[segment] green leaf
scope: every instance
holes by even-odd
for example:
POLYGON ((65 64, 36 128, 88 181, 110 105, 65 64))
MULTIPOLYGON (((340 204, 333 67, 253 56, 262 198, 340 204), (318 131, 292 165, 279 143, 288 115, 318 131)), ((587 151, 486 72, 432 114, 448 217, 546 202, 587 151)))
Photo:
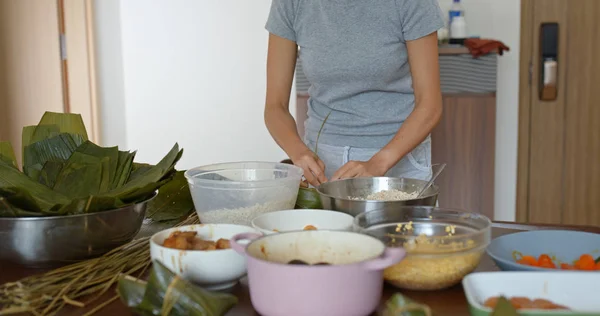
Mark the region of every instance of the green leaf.
POLYGON ((118 188, 122 186, 126 183, 129 178, 133 168, 134 163, 133 163, 136 153, 136 152, 131 153, 123 151, 119 151, 117 169, 115 176, 110 188, 111 190, 118 188))
POLYGON ((13 197, 10 196, 5 197, 1 194, 10 194, 5 191, 9 191, 11 189, 6 189, 0 188, 0 203, 0 217, 34 217, 43 216, 43 214, 38 212, 24 210, 10 203, 13 197))
POLYGON ((238 297, 228 293, 211 292, 195 285, 178 276, 163 265, 159 260, 153 261, 153 268, 147 283, 143 299, 135 310, 153 311, 153 315, 185 316, 203 316, 224 315, 234 306, 238 303, 238 297))
POLYGON ((27 126, 23 127, 22 134, 22 153, 24 157, 24 148, 32 143, 31 139, 32 139, 34 133, 37 126, 33 125, 34 126, 27 126))
POLYGON ((153 165, 142 163, 133 163, 132 166, 132 170, 129 177, 127 181, 128 182, 132 181, 142 176, 151 169, 153 168, 153 165))
POLYGON ((27 191, 16 188, 11 188, 7 187, 5 188, 0 188, 0 196, 2 196, 7 203, 16 208, 20 209, 24 209, 30 211, 30 212, 39 214, 42 213, 42 210, 33 197, 27 191))
POLYGON ((109 179, 105 189, 100 192, 106 192, 110 187, 115 179, 117 171, 119 160, 119 152, 118 147, 100 147, 89 141, 86 141, 80 146, 76 149, 76 152, 99 158, 107 158, 108 164, 109 164, 107 170, 109 179))
POLYGON ((38 178, 38 182, 50 188, 53 188, 60 173, 66 164, 66 162, 51 161, 47 161, 41 171, 38 178))
POLYGON ((42 210, 49 211, 54 207, 58 205, 63 205, 69 203, 70 199, 63 195, 58 193, 30 178, 13 167, 1 161, 0 162, 0 188, 18 188, 22 190, 26 190, 32 197, 42 210))
POLYGON ((120 297, 122 302, 138 314, 142 316, 150 315, 154 315, 152 310, 144 310, 139 307, 143 299, 147 284, 147 282, 132 277, 127 275, 121 275, 119 279, 117 287, 117 292, 120 297))
POLYGON ((295 207, 297 209, 322 209, 322 204, 320 198, 320 196, 317 191, 313 188, 306 188, 300 187, 299 189, 295 207))
POLYGON ((44 164, 48 161, 52 161, 63 162, 69 159, 72 154, 84 141, 79 135, 69 134, 65 134, 63 133, 48 139, 36 142, 29 145, 24 148, 24 156, 23 171, 29 176, 34 179, 38 179, 44 164))
POLYGON ((73 215, 91 213, 112 210, 124 207, 126 204, 119 199, 114 197, 96 196, 90 196, 85 198, 75 199, 60 208, 57 213, 61 215, 73 215))
POLYGON ((426 305, 418 303, 403 295, 399 293, 395 293, 385 304, 384 316, 428 316, 432 315, 431 309, 426 305))
POLYGON ((8 164, 13 166, 16 168, 18 168, 14 151, 12 146, 10 142, 0 142, 0 160, 2 160, 8 164))
POLYGON ((154 221, 161 222, 176 220, 189 216, 194 210, 194 206, 187 180, 184 175, 185 171, 178 171, 175 175, 173 179, 161 187, 157 196, 148 203, 147 217, 154 221))
POLYGON ((595 259, 595 263, 599 263, 600 261, 600 255, 599 257, 595 259))
POLYGON ((503 296, 501 296, 498 301, 496 306, 491 315, 492 316, 518 316, 518 312, 517 311, 509 301, 503 296))
POLYGON ((33 143, 54 137, 60 134, 61 134, 60 127, 57 125, 36 125, 32 133, 29 144, 33 143))
MULTIPOLYGON (((131 197, 135 195, 135 191, 145 188, 147 192, 149 188, 154 183, 161 181, 164 177, 168 177, 169 173, 173 171, 175 165, 181 156, 178 144, 175 144, 173 148, 170 151, 157 165, 153 166, 143 173, 136 177, 130 177, 130 180, 126 184, 119 188, 110 191, 107 195, 120 197, 123 201, 127 200, 123 196, 131 197)), ((139 198, 147 196, 147 194, 142 197, 140 193, 139 198)))
POLYGON ((45 112, 40 121, 36 130, 33 134, 33 139, 39 139, 41 133, 43 132, 40 126, 50 125, 54 125, 58 127, 60 133, 66 133, 70 134, 79 135, 84 141, 88 140, 87 132, 82 118, 80 114, 62 113, 49 112, 45 112))
POLYGON ((97 195, 107 191, 110 183, 109 179, 110 165, 110 161, 109 157, 98 157, 82 153, 77 151, 72 154, 65 166, 61 170, 57 178, 53 189, 69 197, 78 199, 93 195, 97 195))

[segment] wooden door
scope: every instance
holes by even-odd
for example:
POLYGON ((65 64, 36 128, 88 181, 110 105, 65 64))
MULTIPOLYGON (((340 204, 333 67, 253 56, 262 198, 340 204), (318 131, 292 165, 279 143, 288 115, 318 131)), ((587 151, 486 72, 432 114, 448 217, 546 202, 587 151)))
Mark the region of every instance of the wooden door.
POLYGON ((96 111, 93 58, 91 23, 91 2, 87 0, 0 0, 0 140, 10 140, 20 161, 21 131, 23 126, 36 124, 45 111, 78 113, 82 114, 91 139, 97 142, 99 137, 96 111), (64 39, 61 51, 61 33, 64 39))
POLYGON ((517 199, 517 220, 524 222, 600 225, 600 117, 600 0, 524 0, 522 4, 519 131, 517 199), (552 22, 558 24, 556 99, 546 100, 540 96, 540 89, 543 85, 542 48, 545 42, 541 40, 542 26, 552 22))

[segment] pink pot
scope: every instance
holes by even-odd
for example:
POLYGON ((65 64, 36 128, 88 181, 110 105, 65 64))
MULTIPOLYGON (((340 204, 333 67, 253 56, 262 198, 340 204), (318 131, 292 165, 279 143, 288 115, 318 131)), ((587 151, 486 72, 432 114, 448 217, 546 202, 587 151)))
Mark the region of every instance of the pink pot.
POLYGON ((383 287, 383 270, 401 261, 405 254, 403 248, 387 248, 384 243, 374 237, 353 232, 317 230, 288 232, 263 236, 255 233, 244 233, 236 235, 230 240, 232 248, 239 253, 247 256, 247 271, 252 305, 262 316, 365 316, 375 311, 380 303, 383 287), (326 262, 332 265, 298 265, 286 264, 293 260, 302 260, 311 264, 326 262), (244 245, 239 241, 248 239, 252 241, 244 245))

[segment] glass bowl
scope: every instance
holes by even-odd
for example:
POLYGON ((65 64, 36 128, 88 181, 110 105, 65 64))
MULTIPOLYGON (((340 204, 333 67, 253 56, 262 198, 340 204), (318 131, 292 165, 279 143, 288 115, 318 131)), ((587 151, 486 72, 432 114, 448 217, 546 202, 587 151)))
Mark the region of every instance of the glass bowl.
POLYGON ((354 224, 355 231, 373 236, 385 242, 389 247, 404 247, 407 252, 406 258, 398 264, 388 268, 384 272, 384 277, 387 282, 399 288, 413 290, 439 290, 453 286, 461 282, 463 277, 476 269, 486 248, 490 242, 491 236, 491 221, 484 215, 465 211, 424 206, 408 206, 390 210, 381 210, 366 212, 355 217, 354 224))
POLYGON ((194 168, 184 172, 188 181, 195 208, 202 223, 217 224, 233 224, 250 226, 253 219, 258 216, 268 212, 293 209, 296 201, 303 171, 300 167, 292 165, 272 162, 233 162, 205 166, 194 168))

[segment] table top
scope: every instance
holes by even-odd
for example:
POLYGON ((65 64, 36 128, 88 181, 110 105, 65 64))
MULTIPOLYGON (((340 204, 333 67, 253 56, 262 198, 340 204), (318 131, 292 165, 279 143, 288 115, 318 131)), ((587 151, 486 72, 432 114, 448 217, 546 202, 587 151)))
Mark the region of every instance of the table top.
MULTIPOLYGON (((384 291, 382 303, 386 301, 390 296, 398 292, 416 301, 430 306, 436 315, 453 316, 459 316, 469 315, 468 306, 461 284, 448 289, 439 291, 410 291, 402 290, 386 285, 384 291)), ((504 222, 495 222, 492 231, 492 238, 515 232, 540 229, 565 229, 600 233, 600 227, 574 226, 543 225, 523 224, 504 222)), ((239 302, 226 316, 257 315, 252 306, 246 281, 241 281, 231 292, 239 298, 239 302)), ((43 270, 29 269, 0 262, 0 284, 15 281, 27 276, 44 272, 43 270)), ((95 315, 133 315, 125 305, 117 300, 98 311, 95 315)), ((115 291, 109 291, 92 305, 80 308, 65 309, 60 315, 68 316, 81 315, 95 307, 99 304, 115 296, 115 291)), ((488 256, 484 254, 483 258, 475 272, 492 271, 499 270, 488 256)))

